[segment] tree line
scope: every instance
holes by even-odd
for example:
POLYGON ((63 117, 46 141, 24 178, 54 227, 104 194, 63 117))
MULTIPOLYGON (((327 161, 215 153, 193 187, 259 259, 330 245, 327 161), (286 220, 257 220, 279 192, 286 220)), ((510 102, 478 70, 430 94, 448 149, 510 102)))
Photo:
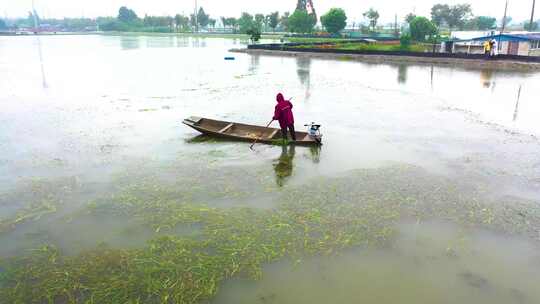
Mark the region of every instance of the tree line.
POLYGON ((145 15, 144 17, 140 18, 135 11, 127 7, 124 6, 119 9, 117 17, 99 17, 96 21, 101 31, 134 31, 157 32, 186 32, 201 27, 215 26, 216 20, 211 18, 204 10, 201 6, 196 15, 192 14, 188 16, 177 14, 174 16, 153 16, 145 15))
MULTIPOLYGON (((235 33, 249 34, 257 36, 264 32, 276 32, 311 33, 316 30, 316 26, 319 20, 324 31, 336 35, 346 28, 348 17, 344 10, 340 8, 332 8, 318 19, 313 7, 306 9, 305 1, 301 0, 293 13, 286 12, 282 14, 275 12, 268 14, 257 14, 253 15, 243 12, 239 18, 231 17, 220 17, 219 20, 224 27, 235 33)), ((85 18, 45 19, 40 22, 55 26, 62 26, 71 30, 80 30, 97 25, 102 31, 140 31, 163 32, 191 32, 201 29, 214 28, 218 22, 207 14, 202 6, 195 14, 188 15, 178 14, 174 16, 149 16, 139 17, 134 10, 124 6, 119 9, 117 17, 99 17, 95 20, 85 18)), ((470 4, 458 4, 454 5, 442 4, 435 4, 431 10, 431 16, 427 17, 408 14, 404 19, 413 39, 419 39, 423 37, 436 35, 440 29, 457 30, 491 30, 497 28, 497 19, 489 16, 474 16, 470 4)), ((359 24, 359 28, 362 32, 373 33, 378 30, 379 13, 375 8, 371 8, 362 14, 366 22, 359 24)), ((33 27, 33 17, 30 12, 28 18, 20 18, 11 25, 17 27, 33 27)), ((538 21, 532 24, 524 23, 525 29, 538 30, 538 21)), ((7 29, 7 23, 0 19, 0 29, 7 29)), ((508 24, 511 20, 511 16, 504 21, 508 24)))

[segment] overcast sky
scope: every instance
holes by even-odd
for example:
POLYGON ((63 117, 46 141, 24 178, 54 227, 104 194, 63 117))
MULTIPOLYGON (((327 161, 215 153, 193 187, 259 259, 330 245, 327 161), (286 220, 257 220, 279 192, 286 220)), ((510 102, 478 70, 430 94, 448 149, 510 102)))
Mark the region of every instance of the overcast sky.
MULTIPOLYGON (((42 0, 35 0, 37 10, 39 15, 47 17, 81 17, 112 16, 116 15, 119 7, 124 5, 134 9, 139 16, 150 15, 173 15, 177 13, 187 14, 193 12, 195 0, 42 0)), ((471 3, 475 15, 488 15, 502 18, 504 11, 505 0, 472 0, 466 1, 443 0, 439 1, 435 0, 312 0, 319 15, 332 7, 340 7, 345 9, 349 17, 349 21, 361 21, 363 12, 372 7, 380 11, 381 16, 380 23, 392 22, 396 13, 401 20, 408 13, 413 11, 417 14, 429 16, 430 8, 437 3, 446 3, 450 4, 463 3, 471 3)), ((214 18, 222 16, 239 16, 241 12, 246 11, 252 13, 268 13, 276 10, 282 12, 295 10, 296 0, 274 0, 270 1, 252 0, 198 0, 199 4, 214 18)), ((32 5, 32 0, 0 0, 0 14, 4 17, 26 16, 32 5)), ((509 15, 516 21, 521 21, 529 19, 532 6, 532 0, 510 0, 509 15)), ((537 14, 535 19, 540 19, 537 14)))

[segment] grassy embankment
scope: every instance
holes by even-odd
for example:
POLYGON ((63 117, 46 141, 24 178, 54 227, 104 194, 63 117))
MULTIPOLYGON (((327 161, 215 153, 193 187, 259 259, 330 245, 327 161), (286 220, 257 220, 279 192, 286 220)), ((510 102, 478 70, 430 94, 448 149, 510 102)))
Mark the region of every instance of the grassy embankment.
POLYGON ((395 51, 418 52, 423 52, 431 50, 431 46, 426 44, 414 43, 406 47, 401 46, 399 43, 393 42, 380 42, 374 43, 358 42, 352 39, 334 38, 288 38, 286 42, 297 43, 301 43, 303 44, 295 47, 300 48, 318 48, 325 49, 346 50, 369 51, 395 51), (327 44, 320 44, 322 43, 329 43, 327 44))

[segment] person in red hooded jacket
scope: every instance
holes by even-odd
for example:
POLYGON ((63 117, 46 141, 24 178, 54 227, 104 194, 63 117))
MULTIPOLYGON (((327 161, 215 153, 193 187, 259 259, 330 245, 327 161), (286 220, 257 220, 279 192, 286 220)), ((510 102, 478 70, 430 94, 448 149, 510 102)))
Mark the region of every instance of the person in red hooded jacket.
POLYGON ((293 106, 289 100, 285 100, 283 94, 279 93, 276 98, 277 102, 275 109, 273 120, 279 121, 280 126, 282 133, 283 139, 287 141, 287 131, 290 131, 292 140, 296 141, 296 136, 294 126, 294 118, 292 110, 293 106))

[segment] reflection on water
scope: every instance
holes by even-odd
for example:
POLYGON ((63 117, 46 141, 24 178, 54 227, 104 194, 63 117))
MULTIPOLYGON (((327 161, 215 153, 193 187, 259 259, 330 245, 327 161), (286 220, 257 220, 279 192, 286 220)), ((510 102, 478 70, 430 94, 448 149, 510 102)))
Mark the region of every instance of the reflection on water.
POLYGON ((521 94, 522 88, 521 84, 520 86, 518 92, 516 104, 513 117, 513 122, 516 122, 518 117, 519 111, 519 105, 521 94))
POLYGON ((298 77, 300 81, 300 83, 304 86, 305 90, 305 100, 308 101, 310 97, 311 81, 311 64, 312 60, 310 57, 304 56, 300 56, 296 58, 297 70, 298 77))
POLYGON ((140 37, 132 36, 123 36, 123 35, 119 38, 122 51, 123 50, 133 50, 138 49, 142 46, 140 46, 141 41, 140 43, 141 38, 140 37))
POLYGON ((398 83, 401 84, 406 84, 408 75, 408 65, 406 64, 399 64, 398 67, 398 83))
POLYGON ((309 149, 310 154, 310 158, 314 164, 316 164, 320 163, 320 156, 322 147, 320 146, 311 146, 309 149))
POLYGON ((37 42, 39 55, 40 64, 42 79, 42 84, 44 89, 46 89, 48 87, 46 79, 46 76, 44 62, 43 57, 41 40, 38 34, 36 37, 37 38, 37 42))
POLYGON ((196 37, 174 36, 159 36, 155 37, 135 36, 127 36, 123 35, 119 37, 120 45, 122 50, 133 50, 140 49, 142 44, 147 48, 185 48, 189 47, 194 48, 207 48, 207 43, 206 39, 196 37))
POLYGON ((203 48, 207 47, 207 43, 206 39, 197 37, 192 37, 191 40, 191 47, 196 48, 203 48))
POLYGON ((295 146, 293 145, 288 146, 283 144, 281 154, 279 158, 275 161, 274 165, 274 169, 276 177, 276 182, 278 186, 283 187, 287 179, 292 176, 294 165, 293 163, 295 155, 295 146))
POLYGON ((256 73, 259 67, 260 63, 260 55, 250 55, 250 60, 248 70, 250 74, 256 73))
POLYGON ((489 88, 494 84, 493 81, 493 77, 494 71, 490 69, 484 69, 480 71, 480 76, 481 82, 484 88, 489 88))
POLYGON ((434 86, 434 65, 432 65, 430 69, 430 82, 431 90, 433 90, 434 86))
POLYGON ((189 47, 189 38, 187 37, 178 37, 176 40, 176 47, 179 48, 184 48, 189 47))
POLYGON ((146 39, 146 47, 151 48, 171 48, 175 47, 175 41, 177 38, 173 36, 167 36, 165 37, 160 37, 160 39, 146 39))

